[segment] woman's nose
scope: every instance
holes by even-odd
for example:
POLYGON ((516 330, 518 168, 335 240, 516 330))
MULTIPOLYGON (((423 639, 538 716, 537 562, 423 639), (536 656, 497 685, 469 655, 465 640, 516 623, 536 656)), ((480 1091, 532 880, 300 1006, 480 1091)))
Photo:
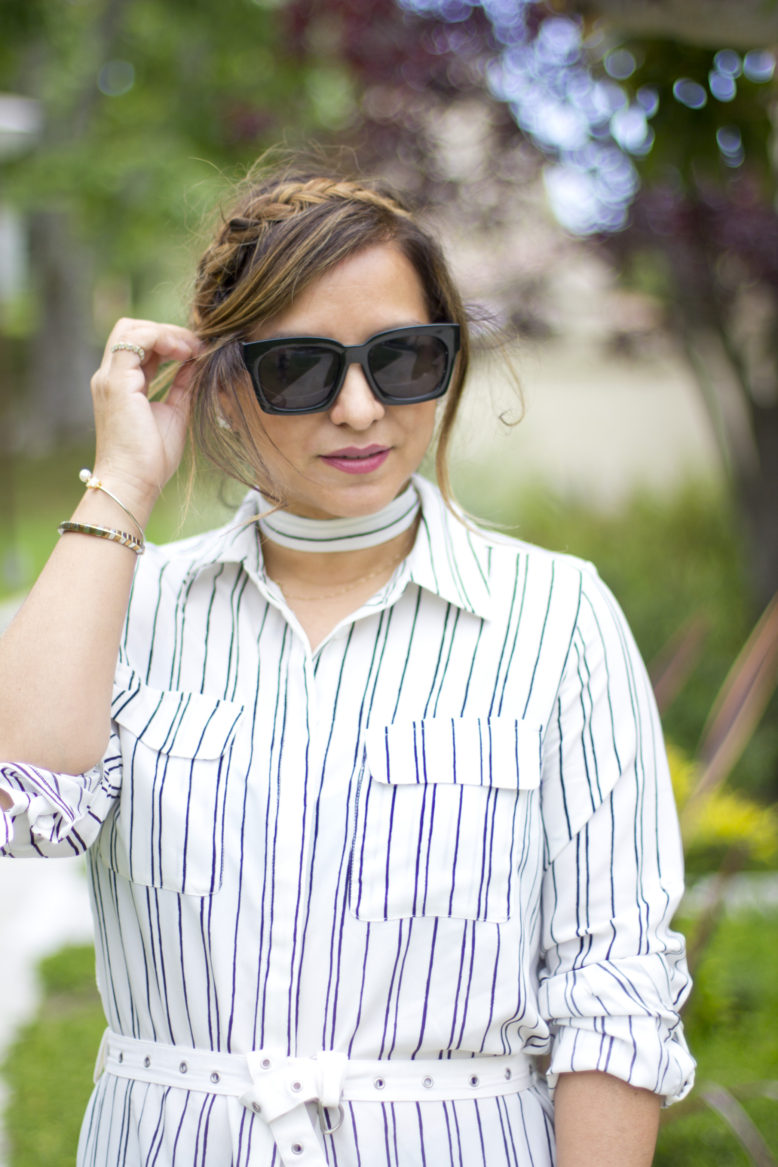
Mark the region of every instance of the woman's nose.
POLYGON ((334 424, 347 426, 356 430, 365 430, 384 415, 385 408, 373 393, 360 366, 354 362, 348 369, 342 388, 329 412, 330 418, 334 424))

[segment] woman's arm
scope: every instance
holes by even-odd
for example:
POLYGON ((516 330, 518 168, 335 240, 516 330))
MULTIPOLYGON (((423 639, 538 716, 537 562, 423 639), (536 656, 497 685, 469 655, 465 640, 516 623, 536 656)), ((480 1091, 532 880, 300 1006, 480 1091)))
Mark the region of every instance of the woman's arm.
POLYGON ((557 1167, 649 1167, 653 1160, 659 1120, 660 1098, 647 1090, 635 1087, 604 1072, 585 1072, 560 1074, 555 1091, 555 1120, 557 1151, 557 1167))
MULTIPOLYGON (((86 771, 101 758, 108 738, 112 682, 136 559, 134 552, 121 545, 81 534, 62 535, 39 579, 0 642, 0 757, 72 775, 86 771)), ((165 402, 148 402, 148 387, 163 360, 188 361, 199 351, 199 340, 185 328, 142 321, 121 320, 110 335, 101 365, 92 381, 97 441, 94 473, 144 527, 160 491, 178 464, 183 450, 188 412, 187 369, 181 370, 165 402), (143 363, 131 350, 110 351, 119 340, 141 345, 145 351, 143 363)), ((102 491, 88 490, 72 516, 79 522, 134 532, 128 516, 102 491)))

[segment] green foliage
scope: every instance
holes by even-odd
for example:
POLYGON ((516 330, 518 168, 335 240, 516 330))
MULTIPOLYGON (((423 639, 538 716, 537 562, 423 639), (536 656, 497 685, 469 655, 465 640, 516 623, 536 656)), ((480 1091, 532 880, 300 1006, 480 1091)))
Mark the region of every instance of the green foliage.
MULTIPOLYGON (((744 74, 741 55, 730 51, 724 55, 732 59, 726 72, 716 68, 722 56, 718 50, 675 40, 658 40, 635 38, 614 50, 627 50, 635 61, 635 70, 620 82, 631 96, 648 91, 657 98, 657 109, 651 120, 654 135, 652 148, 634 160, 645 181, 675 184, 690 190, 705 184, 727 185, 737 174, 738 167, 747 160, 749 173, 759 175, 766 195, 772 188, 769 153, 772 130, 771 106, 775 99, 775 85, 750 78, 744 74), (678 82, 691 82, 699 86, 699 108, 692 107, 677 99, 673 91, 678 82), (719 134, 736 129, 740 139, 740 150, 730 152, 729 161, 719 146, 719 134)), ((614 46, 610 45, 604 60, 606 67, 614 46)))
POLYGON ((40 970, 45 998, 37 1017, 23 1028, 7 1057, 4 1072, 10 1095, 4 1118, 12 1167, 63 1167, 74 1162, 80 1124, 92 1087, 92 1070, 105 1022, 95 985, 93 949, 89 946, 67 948, 42 962, 40 970))
POLYGON ((698 1087, 689 1100, 665 1113, 654 1167, 745 1167, 751 1162, 721 1118, 707 1109, 699 1109, 699 1091, 705 1082, 724 1083, 737 1096, 742 1093, 744 1107, 774 1153, 778 1152, 778 1109, 774 1101, 749 1088, 758 1082, 775 1079, 778 1062, 778 1032, 773 1021, 778 1013, 778 981, 775 976, 775 953, 778 946, 778 915, 774 913, 746 913, 725 917, 697 968, 695 989, 684 1020, 689 1044, 698 1061, 698 1087))
POLYGON ((0 54, 0 88, 37 98, 45 115, 42 139, 28 154, 5 166, 5 193, 27 209, 69 207, 86 243, 99 254, 101 275, 115 273, 131 279, 136 303, 178 267, 175 255, 220 188, 224 172, 240 171, 269 145, 288 137, 291 143, 337 124, 352 107, 352 92, 345 78, 323 65, 302 65, 286 52, 275 5, 247 0, 220 0, 217 16, 207 0, 75 0, 71 3, 30 5, 27 0, 9 0, 4 10, 5 36, 0 54))
POLYGON ((676 801, 680 812, 687 874, 703 874, 720 869, 732 848, 736 848, 744 861, 754 866, 775 866, 778 855, 778 816, 772 807, 766 807, 725 786, 716 788, 696 806, 688 801, 699 780, 700 766, 671 743, 668 743, 668 756, 676 801))

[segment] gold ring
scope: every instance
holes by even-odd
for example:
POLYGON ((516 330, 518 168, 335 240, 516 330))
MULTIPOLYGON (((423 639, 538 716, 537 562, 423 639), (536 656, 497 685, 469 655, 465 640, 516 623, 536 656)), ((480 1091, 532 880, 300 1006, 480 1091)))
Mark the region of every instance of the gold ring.
POLYGON ((142 363, 146 355, 146 351, 143 346, 129 342, 122 341, 112 345, 111 349, 111 353, 122 350, 132 352, 137 355, 142 363))

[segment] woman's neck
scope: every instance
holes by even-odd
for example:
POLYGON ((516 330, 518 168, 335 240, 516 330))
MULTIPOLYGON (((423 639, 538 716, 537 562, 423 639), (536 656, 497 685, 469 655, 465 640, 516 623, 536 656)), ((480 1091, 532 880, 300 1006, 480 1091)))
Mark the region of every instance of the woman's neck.
POLYGON ((418 514, 412 525, 394 538, 375 546, 336 552, 311 552, 283 546, 260 535, 266 575, 278 585, 287 604, 304 630, 313 650, 327 636, 338 623, 357 609, 388 582, 399 564, 412 550, 418 526, 418 514))

